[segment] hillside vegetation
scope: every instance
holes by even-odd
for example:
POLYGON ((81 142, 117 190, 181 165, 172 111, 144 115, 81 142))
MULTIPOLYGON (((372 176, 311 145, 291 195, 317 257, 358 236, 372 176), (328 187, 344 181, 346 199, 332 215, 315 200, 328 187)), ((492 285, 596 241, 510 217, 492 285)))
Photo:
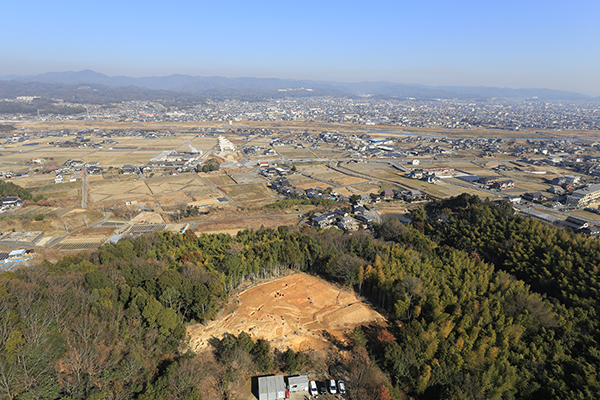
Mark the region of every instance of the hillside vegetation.
POLYGON ((352 348, 338 362, 345 366, 335 372, 351 382, 348 399, 491 399, 536 398, 586 399, 599 397, 598 304, 596 275, 600 243, 514 216, 510 207, 498 207, 465 194, 418 210, 413 215, 414 226, 406 226, 393 219, 377 227, 375 239, 362 231, 349 236, 338 231, 292 230, 286 227, 242 231, 234 238, 227 235, 206 235, 158 233, 107 245, 94 252, 0 275, 0 399, 235 399, 250 375, 313 368, 316 362, 308 353, 275 353, 266 341, 254 341, 244 333, 216 339, 213 354, 196 357, 185 348, 185 323, 211 320, 223 307, 230 292, 246 281, 279 276, 298 269, 350 287, 389 315, 390 329, 357 328, 351 335, 352 348))
POLYGON ((34 197, 30 191, 19 186, 11 182, 0 181, 0 198, 15 196, 20 198, 23 200, 30 200, 37 201, 43 198, 39 195, 34 197))

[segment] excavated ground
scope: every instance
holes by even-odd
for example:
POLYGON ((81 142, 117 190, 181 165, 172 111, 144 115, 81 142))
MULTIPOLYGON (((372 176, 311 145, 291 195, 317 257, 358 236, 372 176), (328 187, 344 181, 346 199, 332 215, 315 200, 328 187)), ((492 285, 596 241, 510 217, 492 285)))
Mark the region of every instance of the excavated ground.
POLYGON ((388 326, 385 318, 359 299, 353 292, 338 288, 331 284, 306 274, 296 274, 272 280, 247 289, 231 298, 226 312, 213 321, 206 324, 196 324, 188 327, 191 348, 198 353, 208 348, 210 339, 220 338, 226 333, 237 335, 244 330, 255 340, 263 338, 270 341, 271 346, 284 351, 289 347, 295 351, 322 350, 333 346, 333 342, 346 343, 348 333, 358 325, 367 325, 388 326))

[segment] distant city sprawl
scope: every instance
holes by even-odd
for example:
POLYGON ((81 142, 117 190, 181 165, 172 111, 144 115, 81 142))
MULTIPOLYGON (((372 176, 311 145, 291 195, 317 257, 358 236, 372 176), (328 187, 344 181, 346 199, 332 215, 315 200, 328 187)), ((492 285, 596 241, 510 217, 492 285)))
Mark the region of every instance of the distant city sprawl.
POLYGON ((177 106, 169 105, 171 101, 126 101, 102 105, 96 104, 73 103, 55 99, 51 106, 44 109, 34 109, 27 114, 1 111, 15 108, 15 103, 32 104, 37 100, 34 96, 26 96, 15 99, 0 99, 0 118, 7 120, 51 121, 62 120, 149 122, 251 121, 297 121, 331 123, 348 123, 370 125, 456 129, 474 129, 487 128, 509 130, 538 129, 569 130, 600 130, 600 107, 597 102, 579 102, 496 99, 474 100, 459 100, 437 99, 432 100, 406 99, 380 99, 372 97, 343 98, 337 97, 314 97, 287 99, 268 99, 263 101, 209 100, 193 105, 177 106))

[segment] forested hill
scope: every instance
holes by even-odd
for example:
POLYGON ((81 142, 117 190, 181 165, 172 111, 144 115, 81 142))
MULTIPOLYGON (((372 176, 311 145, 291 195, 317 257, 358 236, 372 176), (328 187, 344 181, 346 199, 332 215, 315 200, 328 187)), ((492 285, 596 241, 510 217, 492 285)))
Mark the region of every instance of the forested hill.
MULTIPOLYGON (((477 197, 464 194, 458 197, 433 203, 425 210, 415 213, 415 225, 421 227, 435 242, 469 253, 473 259, 481 259, 525 282, 533 291, 539 293, 553 305, 551 309, 556 316, 556 328, 544 331, 544 336, 535 338, 537 344, 535 352, 525 352, 523 356, 530 359, 531 366, 543 384, 539 391, 547 394, 549 398, 599 398, 600 344, 600 325, 598 319, 600 311, 600 285, 598 279, 600 259, 600 241, 543 224, 536 220, 515 215, 508 203, 498 206, 482 201, 477 197), (536 353, 541 349, 548 351, 549 358, 540 357, 536 353)), ((516 298, 516 305, 526 309, 529 315, 548 316, 542 308, 526 299, 516 298)))
MULTIPOLYGON (((11 182, 0 181, 0 198, 16 196, 24 200, 34 200, 34 197, 31 192, 23 188, 22 187, 11 182)), ((40 196, 36 196, 36 201, 42 197, 40 196)))
POLYGON ((198 357, 185 350, 185 323, 211 320, 223 307, 230 292, 247 281, 268 278, 299 270, 354 288, 390 317, 390 329, 373 332, 368 326, 351 333, 352 347, 335 361, 343 365, 334 374, 349 381, 348 399, 424 399, 599 398, 597 302, 595 276, 600 248, 597 242, 512 216, 511 208, 494 206, 465 195, 414 212, 414 227, 406 226, 393 219, 376 228, 376 239, 364 232, 347 235, 337 231, 295 230, 285 227, 240 232, 237 236, 157 233, 104 246, 98 250, 0 276, 0 399, 234 399, 251 375, 317 369, 311 354, 271 351, 268 341, 254 340, 246 333, 215 340, 214 355, 198 357))

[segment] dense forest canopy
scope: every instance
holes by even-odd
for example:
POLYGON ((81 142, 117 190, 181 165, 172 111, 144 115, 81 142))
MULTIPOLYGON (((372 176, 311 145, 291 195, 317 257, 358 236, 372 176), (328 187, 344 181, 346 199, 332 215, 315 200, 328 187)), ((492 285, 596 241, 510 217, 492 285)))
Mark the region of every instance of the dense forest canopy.
POLYGON ((342 373, 349 383, 348 399, 472 399, 553 398, 580 399, 599 398, 598 303, 596 276, 600 251, 599 242, 514 216, 509 206, 496 206, 467 195, 434 203, 413 213, 413 227, 392 219, 376 227, 374 237, 364 231, 346 235, 336 230, 294 229, 286 227, 242 231, 236 236, 156 233, 103 246, 98 251, 66 257, 54 264, 45 262, 35 268, 0 274, 0 399, 233 399, 252 374, 302 370, 312 365, 311 354, 276 351, 265 340, 252 340, 246 332, 217 339, 212 357, 197 357, 185 348, 185 323, 209 321, 222 310, 230 293, 244 283, 300 270, 352 288, 389 316, 390 328, 374 332, 368 327, 357 328, 350 337, 353 344, 342 373))

